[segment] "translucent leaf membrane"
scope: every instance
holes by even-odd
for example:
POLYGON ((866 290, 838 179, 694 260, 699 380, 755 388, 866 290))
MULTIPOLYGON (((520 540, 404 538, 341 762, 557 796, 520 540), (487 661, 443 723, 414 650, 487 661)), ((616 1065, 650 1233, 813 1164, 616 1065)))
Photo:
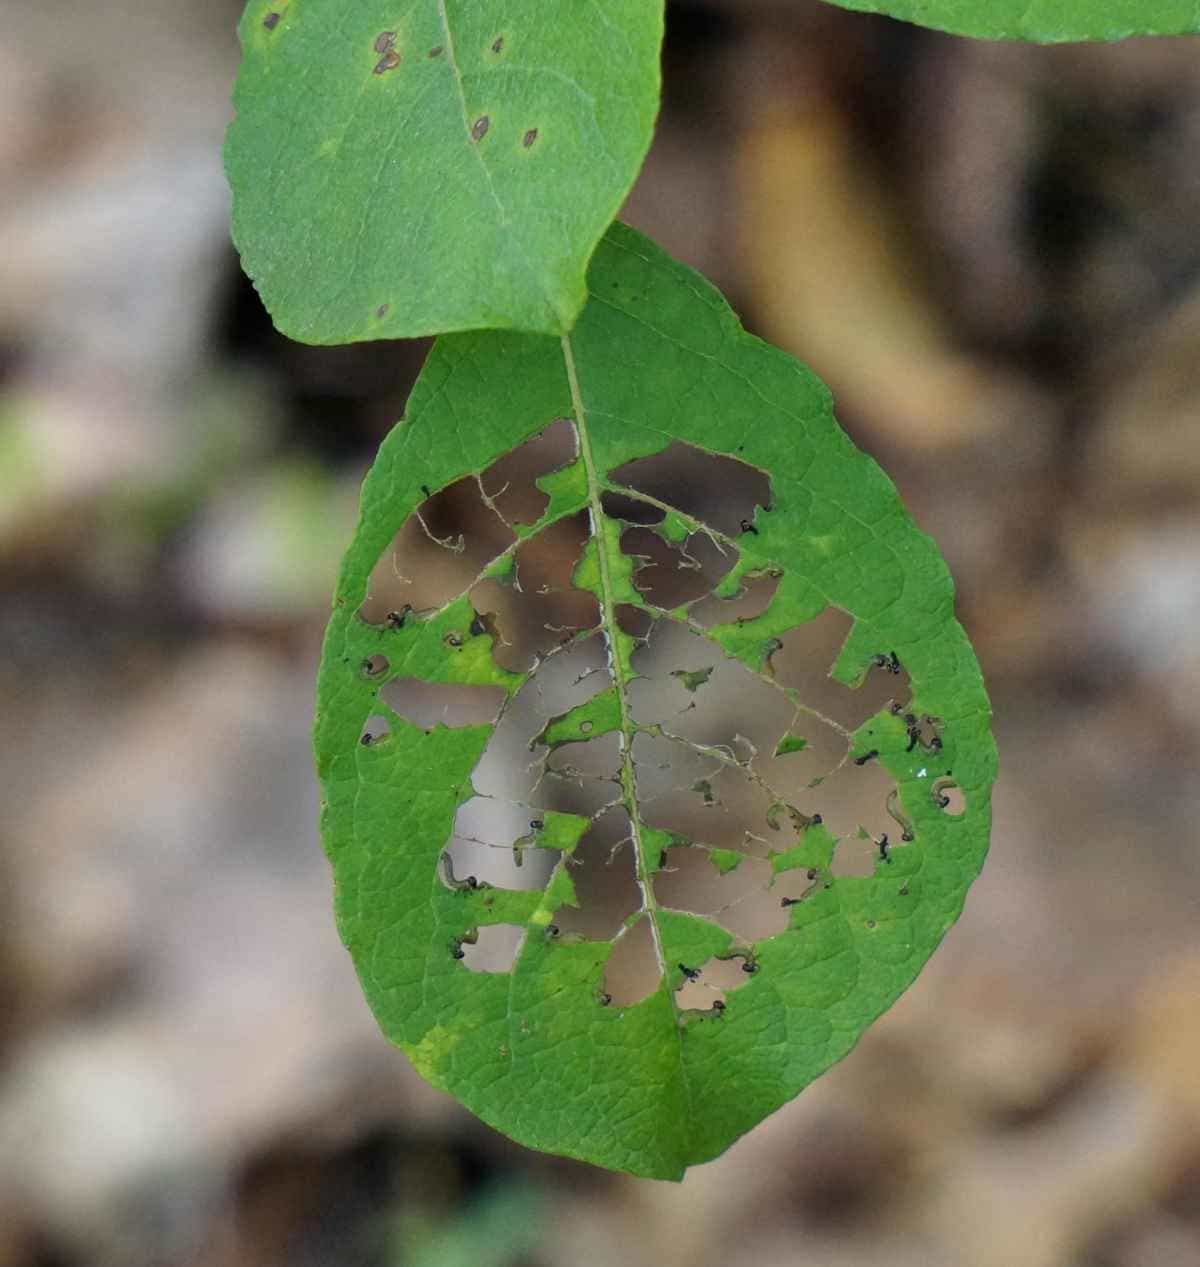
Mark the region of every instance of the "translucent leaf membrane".
POLYGON ((643 1175, 672 1177, 718 1153, 848 1051, 864 1028, 909 984, 956 916, 986 853, 995 758, 980 671, 954 615, 951 581, 931 542, 916 530, 887 479, 836 427, 826 390, 798 363, 745 334, 716 292, 632 231, 615 226, 597 253, 581 323, 566 340, 489 333, 442 338, 364 486, 361 520, 340 580, 321 669, 316 744, 340 927, 379 1023, 429 1080, 523 1143, 643 1175))
POLYGON ((559 0, 524 0, 518 7, 500 0, 249 0, 241 26, 243 61, 234 93, 237 116, 227 136, 226 165, 234 196, 233 229, 243 262, 280 330, 307 343, 337 343, 484 328, 509 328, 556 333, 570 329, 585 298, 585 272, 590 255, 631 186, 650 142, 658 101, 663 6, 641 0, 584 0, 565 18, 559 0))
POLYGON ((1043 43, 1116 40, 1139 35, 1168 35, 1193 34, 1200 31, 1200 12, 1192 0, 981 0, 829 0, 843 8, 872 13, 879 13, 947 32, 986 39, 1009 39, 1043 43))

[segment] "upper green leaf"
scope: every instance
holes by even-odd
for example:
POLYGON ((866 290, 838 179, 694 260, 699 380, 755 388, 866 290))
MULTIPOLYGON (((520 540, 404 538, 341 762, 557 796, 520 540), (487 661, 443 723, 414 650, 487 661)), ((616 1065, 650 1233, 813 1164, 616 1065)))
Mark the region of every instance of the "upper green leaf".
POLYGON ((584 302, 588 258, 633 182, 649 144, 658 105, 662 4, 643 0, 527 0, 518 6, 490 0, 250 0, 241 24, 243 62, 234 95, 237 114, 227 137, 226 166, 234 195, 233 232, 244 263, 280 331, 308 343, 339 343, 483 328, 507 328, 554 333, 569 330, 584 302))
POLYGON ((827 390, 798 362, 745 333, 716 291, 629 229, 613 226, 591 264, 589 305, 567 338, 484 333, 441 338, 363 487, 361 519, 339 581, 320 674, 315 746, 324 793, 323 834, 336 876, 338 921, 378 1021, 424 1076, 522 1143, 642 1175, 670 1178, 715 1155, 840 1058, 913 979, 956 916, 986 853, 995 757, 980 670, 953 612, 952 582, 932 542, 915 528, 887 477, 836 426, 827 390), (640 935, 654 951, 641 991, 614 998, 640 935), (463 958, 507 931, 516 961, 477 972, 463 958), (840 806, 847 789, 877 797, 869 834, 840 806), (848 630, 839 649, 799 654, 807 638, 830 621, 848 630))
POLYGON ((828 0, 846 9, 884 14, 946 32, 986 39, 1013 39, 1047 44, 1077 41, 1111 41, 1139 35, 1175 35, 1200 33, 1200 8, 1194 0, 828 0))

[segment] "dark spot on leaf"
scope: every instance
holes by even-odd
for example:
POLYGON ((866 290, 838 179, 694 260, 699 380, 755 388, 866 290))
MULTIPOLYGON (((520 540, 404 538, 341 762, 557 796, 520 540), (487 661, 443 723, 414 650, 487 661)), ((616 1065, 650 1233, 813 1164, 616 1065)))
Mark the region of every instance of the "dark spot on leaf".
POLYGON ((693 981, 697 980, 700 975, 700 969, 689 967, 680 962, 678 966, 680 970, 688 980, 693 981))
POLYGON ((265 29, 269 31, 273 30, 279 23, 281 19, 281 14, 277 12, 270 12, 264 17, 262 25, 265 29))
POLYGON ((384 303, 377 308, 375 315, 377 319, 381 319, 385 317, 390 309, 390 304, 384 303))
POLYGON ((504 43, 503 36, 498 36, 492 44, 491 48, 493 52, 498 54, 503 51, 504 43))
POLYGON ((374 67, 373 73, 377 75, 381 75, 398 67, 401 63, 401 55, 393 49, 389 49, 380 59, 374 67))
POLYGON ((401 611, 390 611, 386 618, 385 623, 389 629, 398 630, 404 627, 408 616, 412 610, 410 605, 406 604, 401 611))
POLYGON ((854 759, 854 764, 860 767, 865 765, 872 760, 878 757, 878 750, 873 749, 868 752, 854 759))
POLYGON ((427 499, 432 496, 432 494, 428 485, 429 484, 421 484, 421 490, 427 499))
POLYGON ((385 54, 393 48, 396 40, 396 33, 393 31, 383 31, 376 38, 373 46, 375 51, 381 54, 385 54))
POLYGON ((873 929, 876 927, 876 921, 872 919, 870 919, 865 922, 866 929, 873 929))
POLYGON ((432 59, 439 57, 444 51, 442 46, 435 46, 429 50, 428 57, 432 59))
POLYGON ((472 126, 470 132, 472 140, 478 142, 487 134, 490 126, 490 118, 486 115, 481 115, 472 126))
POLYGON ((717 1000, 712 1004, 712 1011, 718 1015, 722 1013, 726 1010, 726 1005, 723 1001, 717 1000))
POLYGON ((487 632, 487 624, 483 616, 476 614, 473 619, 469 628, 469 631, 472 636, 479 636, 487 632))
POLYGON ((758 972, 759 968, 758 964, 752 960, 744 960, 741 966, 742 971, 748 975, 752 975, 758 972))
POLYGON ((877 667, 882 668, 895 675, 899 675, 903 668, 894 650, 887 654, 876 654, 872 659, 872 663, 877 667))
POLYGON ((530 823, 530 831, 540 831, 544 829, 544 820, 540 819, 533 819, 530 823))
POLYGON ((758 529, 749 519, 742 519, 740 522, 740 527, 743 532, 748 532, 758 536, 758 529))
POLYGON ((523 141, 524 148, 530 148, 538 138, 539 133, 537 128, 531 128, 524 134, 523 141))
POLYGON ((374 741, 374 737, 370 732, 361 734, 360 742, 363 747, 370 746, 374 741))
POLYGON ((461 648, 463 644, 463 635, 458 631, 451 631, 445 635, 444 641, 447 646, 454 649, 461 648))
POLYGON ((612 1002, 612 995, 606 992, 602 992, 598 997, 598 1000, 601 1006, 609 1006, 612 1002))

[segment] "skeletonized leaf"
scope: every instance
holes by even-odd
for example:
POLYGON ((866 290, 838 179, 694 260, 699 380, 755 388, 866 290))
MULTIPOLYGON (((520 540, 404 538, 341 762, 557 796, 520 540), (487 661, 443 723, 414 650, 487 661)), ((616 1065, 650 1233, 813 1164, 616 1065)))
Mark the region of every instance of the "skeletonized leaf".
POLYGON ((846 9, 883 14, 954 34, 987 39, 1014 39, 1047 44, 1076 41, 1112 41, 1140 35, 1175 35, 1200 33, 1200 11, 1192 0, 828 0, 846 9))
POLYGON ((662 5, 641 0, 528 0, 516 7, 498 0, 422 0, 399 6, 384 0, 250 0, 241 25, 243 62, 234 94, 237 116, 228 133, 225 161, 234 196, 233 231, 242 259, 279 329, 309 343, 338 343, 482 328, 508 328, 556 333, 569 329, 584 301, 587 261, 637 174, 650 140, 658 102, 662 5))
POLYGON ((609 230, 589 271, 590 302, 567 338, 488 333, 442 337, 364 485, 361 520, 340 577, 320 675, 316 745, 340 927, 379 1023, 427 1079, 524 1144, 647 1176, 672 1177, 714 1156, 839 1059, 909 984, 955 919, 986 854, 995 756, 980 669, 953 612, 952 582, 932 542, 915 528, 889 480, 836 426, 827 390, 798 362, 745 333, 714 289, 621 225, 609 230))

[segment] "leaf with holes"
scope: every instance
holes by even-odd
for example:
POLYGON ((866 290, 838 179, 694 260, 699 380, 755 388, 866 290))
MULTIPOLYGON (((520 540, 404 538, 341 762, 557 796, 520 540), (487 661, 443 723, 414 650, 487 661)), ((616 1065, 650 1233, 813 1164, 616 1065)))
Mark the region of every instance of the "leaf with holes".
POLYGON ((590 299, 574 332, 563 339, 492 332, 444 337, 434 346, 403 421, 387 439, 363 487, 361 519, 340 578, 320 676, 316 744, 340 927, 378 1020, 424 1076, 521 1143, 642 1175, 672 1177, 718 1153, 838 1060, 910 983, 956 917, 986 852, 995 757, 979 667, 953 613, 952 583, 934 545, 914 527, 889 480, 836 426, 827 391, 805 367, 744 332, 718 293, 630 229, 612 227, 589 271, 590 299))
POLYGON ((308 343, 339 343, 493 327, 557 333, 570 329, 583 303, 588 259, 636 177, 650 140, 658 103, 662 5, 638 0, 579 0, 565 22, 559 0, 527 0, 517 7, 497 0, 422 0, 401 6, 385 0, 250 0, 241 25, 243 62, 234 94, 237 115, 227 137, 226 165, 234 196, 233 231, 242 259, 281 332, 308 343))
POLYGON ((987 39, 1008 39, 1050 44, 1074 41, 1111 41, 1139 35, 1176 35, 1200 33, 1200 10, 1192 0, 985 0, 829 0, 843 8, 881 14, 955 34, 987 39))

